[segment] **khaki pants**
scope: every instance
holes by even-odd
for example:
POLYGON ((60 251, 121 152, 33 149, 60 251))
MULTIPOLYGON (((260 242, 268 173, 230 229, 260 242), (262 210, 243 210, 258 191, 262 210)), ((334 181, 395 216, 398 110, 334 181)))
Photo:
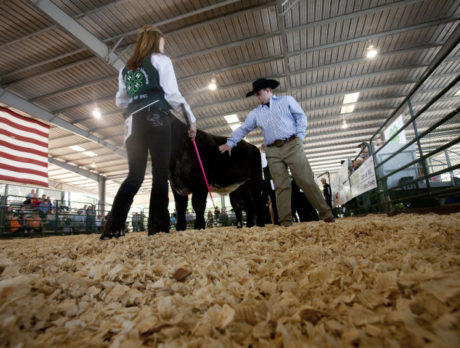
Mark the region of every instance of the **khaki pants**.
POLYGON ((291 182, 288 171, 289 168, 294 179, 314 208, 318 211, 320 220, 333 216, 330 208, 327 204, 318 186, 315 182, 313 173, 304 152, 303 143, 298 137, 280 147, 266 147, 266 156, 271 174, 274 181, 279 219, 280 224, 285 226, 292 224, 291 207, 291 182))

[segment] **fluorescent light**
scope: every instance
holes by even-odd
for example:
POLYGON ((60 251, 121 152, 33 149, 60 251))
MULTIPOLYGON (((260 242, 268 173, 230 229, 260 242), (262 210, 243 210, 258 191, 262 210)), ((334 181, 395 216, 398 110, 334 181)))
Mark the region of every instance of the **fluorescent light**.
POLYGON ((345 104, 347 105, 343 105, 341 109, 341 114, 350 113, 354 111, 355 105, 356 104, 345 104))
POLYGON ((208 85, 208 89, 212 91, 216 90, 217 88, 216 79, 214 78, 212 78, 210 84, 208 85))
POLYGON ((341 126, 342 129, 347 129, 349 127, 345 120, 344 120, 341 126))
POLYGON ((101 118, 101 111, 100 113, 99 109, 95 108, 97 109, 94 109, 92 113, 95 118, 101 118))
POLYGON ((376 57, 378 53, 378 52, 374 47, 373 45, 370 45, 367 49, 366 57, 370 59, 372 59, 376 57))
POLYGON ((97 154, 91 151, 87 151, 83 152, 84 154, 90 157, 94 157, 98 155, 97 154))
POLYGON ((343 101, 343 104, 347 104, 356 102, 358 100, 360 92, 356 92, 354 93, 346 94, 343 101))
POLYGON ((233 131, 234 131, 241 126, 241 123, 234 123, 236 124, 231 124, 229 125, 232 130, 233 131))
POLYGON ((239 119, 237 115, 236 114, 232 114, 230 115, 224 116, 224 117, 228 124, 235 123, 239 122, 239 119))
POLYGON ((86 150, 82 147, 77 145, 73 145, 68 147, 71 148, 73 150, 79 152, 84 151, 86 150))
POLYGON ((460 88, 454 95, 456 96, 460 96, 460 88))

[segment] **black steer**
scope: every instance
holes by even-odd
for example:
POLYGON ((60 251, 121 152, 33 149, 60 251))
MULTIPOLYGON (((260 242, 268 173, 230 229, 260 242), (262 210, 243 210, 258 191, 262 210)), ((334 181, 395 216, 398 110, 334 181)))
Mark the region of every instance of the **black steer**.
MULTIPOLYGON (((264 226, 264 207, 262 195, 262 174, 260 154, 258 148, 242 140, 232 150, 231 157, 227 153, 221 154, 217 147, 227 142, 225 137, 212 135, 197 129, 196 142, 211 191, 223 194, 235 191, 241 186, 245 197, 251 196, 252 203, 248 212, 249 217, 256 215, 257 226, 264 226)), ((188 194, 192 193, 192 205, 196 214, 195 229, 205 229, 205 211, 208 192, 193 144, 187 133, 188 127, 175 117, 171 115, 172 143, 170 170, 170 183, 174 195, 177 214, 176 230, 186 230, 185 216, 188 199, 188 194)))

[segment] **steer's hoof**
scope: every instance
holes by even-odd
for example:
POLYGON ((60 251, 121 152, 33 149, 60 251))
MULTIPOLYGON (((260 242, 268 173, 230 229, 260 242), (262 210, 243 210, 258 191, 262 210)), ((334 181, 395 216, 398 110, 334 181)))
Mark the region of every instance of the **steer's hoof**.
POLYGON ((101 235, 100 240, 106 240, 114 238, 119 238, 125 235, 124 229, 119 231, 104 231, 101 235))

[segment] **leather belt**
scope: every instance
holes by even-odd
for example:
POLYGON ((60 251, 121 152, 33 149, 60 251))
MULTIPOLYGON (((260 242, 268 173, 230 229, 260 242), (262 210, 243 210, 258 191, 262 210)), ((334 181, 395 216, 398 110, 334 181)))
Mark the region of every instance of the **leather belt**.
POLYGON ((276 140, 272 143, 266 146, 268 147, 277 146, 275 147, 280 147, 289 142, 295 139, 296 137, 296 135, 293 135, 286 139, 278 139, 276 140))

